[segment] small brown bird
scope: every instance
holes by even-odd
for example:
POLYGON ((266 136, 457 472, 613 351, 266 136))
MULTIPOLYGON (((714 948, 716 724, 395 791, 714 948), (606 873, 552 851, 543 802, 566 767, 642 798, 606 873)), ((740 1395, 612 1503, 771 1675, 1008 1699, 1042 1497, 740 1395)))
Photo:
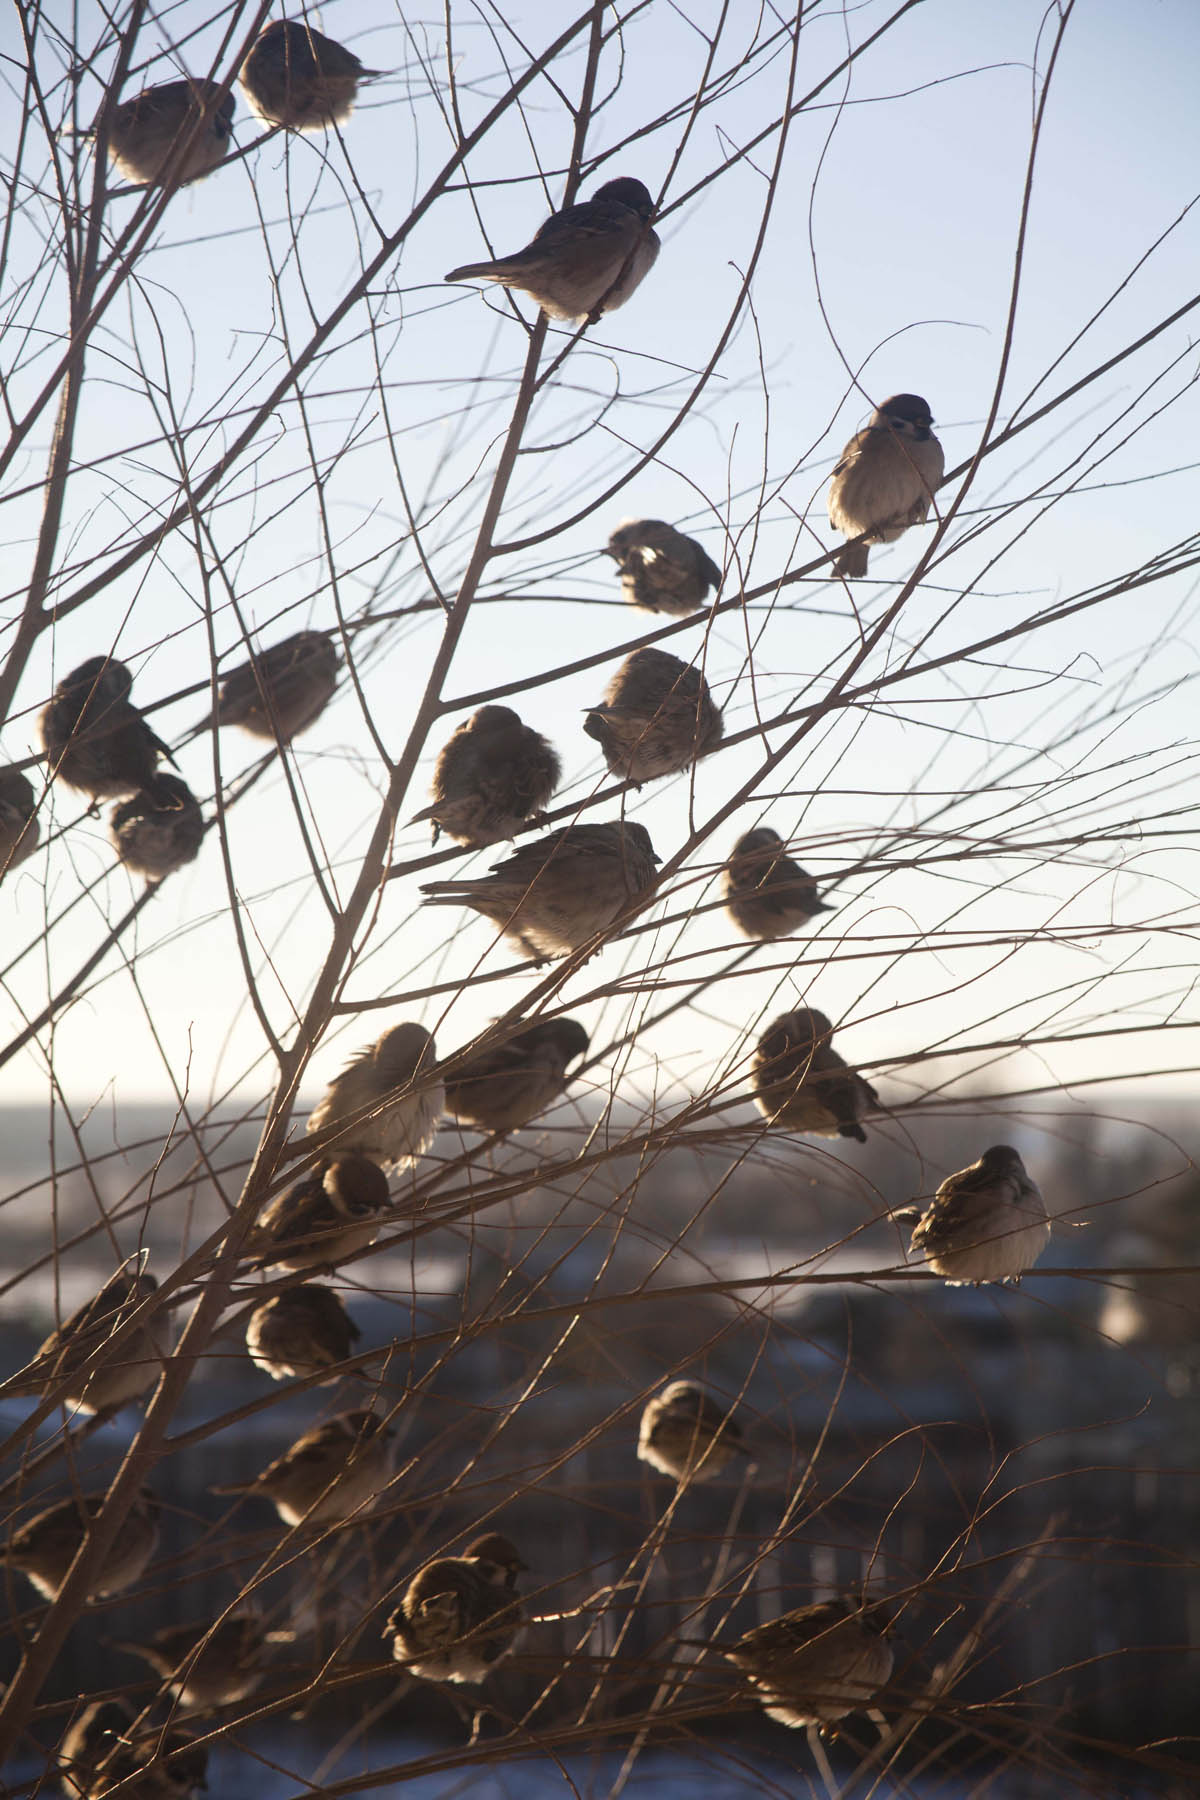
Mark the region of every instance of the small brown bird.
POLYGON ((945 1179, 924 1214, 919 1207, 898 1209, 891 1215, 898 1222, 915 1223, 911 1242, 912 1252, 923 1254, 932 1270, 945 1277, 949 1286, 1015 1280, 1036 1263, 1051 1239, 1051 1225, 1041 1192, 1028 1173, 1019 1154, 1007 1145, 989 1147, 977 1162, 945 1179))
POLYGON ((276 1265, 294 1273, 309 1269, 331 1269, 351 1260, 374 1241, 388 1209, 388 1181, 378 1165, 353 1151, 324 1160, 288 1190, 274 1196, 265 1206, 245 1244, 247 1252, 259 1258, 264 1265, 276 1265))
POLYGON ((884 1607, 843 1597, 793 1610, 748 1631, 723 1654, 753 1686, 769 1717, 792 1728, 827 1727, 856 1711, 869 1709, 892 1675, 894 1656, 886 1635, 891 1622, 884 1607))
POLYGON ((763 941, 794 935, 818 913, 833 909, 818 897, 815 880, 786 854, 784 843, 779 834, 769 827, 757 827, 738 839, 725 867, 723 883, 726 911, 737 929, 748 939, 763 941))
POLYGON ((502 1043, 490 1046, 473 1056, 446 1080, 446 1110, 460 1121, 490 1132, 512 1131, 530 1122, 563 1092, 567 1084, 566 1065, 586 1053, 590 1038, 581 1025, 568 1017, 537 1022, 502 1043))
POLYGON ((271 1501, 283 1523, 292 1526, 304 1521, 312 1525, 340 1522, 369 1511, 390 1477, 392 1427, 373 1412, 358 1410, 339 1415, 303 1434, 292 1446, 248 1482, 215 1486, 210 1490, 217 1495, 245 1494, 271 1501))
MULTIPOLYGON (((308 1376, 339 1365, 352 1355, 354 1345, 361 1334, 337 1294, 327 1287, 307 1283, 274 1296, 255 1309, 248 1322, 246 1332, 247 1348, 254 1363, 274 1380, 308 1376)), ((335 1373, 319 1386, 335 1383, 340 1377, 335 1373)))
POLYGON ((145 1250, 116 1272, 95 1296, 79 1308, 45 1339, 31 1362, 0 1386, 3 1396, 40 1396, 65 1384, 59 1399, 86 1414, 110 1413, 136 1399, 158 1382, 165 1354, 165 1326, 157 1319, 135 1330, 118 1349, 88 1370, 88 1363, 158 1285, 154 1277, 145 1272, 145 1250))
MULTIPOLYGON (((39 1593, 49 1600, 55 1599, 92 1521, 99 1513, 107 1497, 101 1493, 58 1501, 15 1528, 0 1550, 0 1557, 27 1577, 39 1593)), ((132 1586, 143 1574, 157 1551, 160 1536, 158 1499, 150 1490, 143 1487, 135 1498, 87 1592, 89 1598, 114 1594, 132 1586)))
POLYGON ((658 859, 646 829, 638 823, 610 822, 566 826, 524 844, 483 878, 440 881, 422 885, 428 904, 467 905, 500 928, 509 939, 534 960, 570 954, 607 929, 635 898, 653 887, 658 859))
POLYGON ((148 1664, 165 1683, 170 1694, 184 1710, 195 1711, 235 1704, 253 1693, 263 1678, 269 1642, 292 1638, 290 1633, 268 1633, 262 1618, 252 1613, 236 1613, 213 1619, 168 1626, 156 1632, 147 1643, 123 1642, 116 1646, 148 1664))
POLYGON ((148 881, 160 881, 195 859, 202 844, 205 828, 201 807, 184 782, 173 775, 156 775, 149 785, 115 807, 110 817, 110 837, 122 862, 134 872, 145 876, 148 881))
POLYGON ((33 786, 21 770, 10 766, 0 767, 0 877, 33 855, 39 841, 40 827, 36 814, 36 798, 33 786))
POLYGON ((944 449, 931 431, 932 417, 926 400, 912 393, 889 397, 873 413, 868 426, 850 438, 833 473, 828 498, 828 514, 831 527, 849 539, 869 532, 864 542, 846 546, 835 558, 834 568, 850 580, 867 575, 869 546, 897 540, 910 527, 925 522, 944 473, 944 449))
POLYGON ((867 1137, 859 1122, 864 1111, 880 1106, 877 1094, 831 1047, 832 1026, 824 1014, 814 1009, 803 1008, 777 1017, 758 1043, 753 1064, 753 1086, 756 1106, 769 1122, 804 1134, 831 1137, 842 1136, 865 1142, 867 1137))
POLYGON ((257 737, 285 744, 317 721, 335 691, 340 659, 330 637, 322 631, 306 630, 294 634, 261 651, 253 652, 249 660, 234 667, 220 680, 215 707, 197 729, 202 730, 213 726, 236 726, 257 737))
POLYGON ((41 743, 52 775, 97 800, 122 797, 153 785, 159 754, 173 761, 166 745, 156 736, 130 699, 132 679, 126 666, 113 658, 97 657, 88 659, 60 681, 40 717, 41 743))
POLYGON ((414 816, 413 823, 431 820, 435 845, 442 830, 460 843, 476 849, 513 837, 524 825, 542 822, 542 809, 548 804, 561 778, 561 760, 546 738, 522 722, 517 713, 505 706, 489 705, 480 709, 457 727, 439 754, 432 783, 433 803, 414 816))
POLYGON ((638 1458, 673 1479, 700 1482, 718 1478, 738 1455, 747 1453, 741 1429, 729 1413, 696 1383, 680 1379, 647 1402, 641 1417, 637 1452, 638 1458))
POLYGON ((564 320, 586 319, 590 324, 626 303, 657 259, 661 242, 651 227, 655 206, 646 187, 637 179, 619 178, 603 184, 589 200, 552 212, 526 248, 508 257, 460 266, 443 278, 448 282, 483 279, 525 292, 552 318, 564 320))
POLYGON ((295 131, 312 131, 346 121, 354 107, 359 82, 380 77, 385 71, 366 68, 357 56, 304 21, 273 20, 264 27, 243 63, 237 80, 252 111, 267 123, 295 131))
POLYGON ((611 679, 603 701, 588 711, 583 730, 600 744, 609 772, 638 784, 685 770, 718 748, 723 735, 722 717, 700 672, 667 653, 649 646, 630 653, 611 679))
POLYGON ((137 1800, 185 1800, 206 1786, 207 1750, 197 1745, 188 1733, 174 1726, 148 1725, 134 1731, 138 1710, 125 1699, 95 1701, 79 1716, 62 1741, 55 1759, 68 1800, 98 1800, 122 1783, 121 1794, 137 1800))
POLYGON ((686 617, 706 604, 709 590, 719 588, 723 574, 698 542, 662 520, 649 519, 624 521, 610 537, 606 552, 618 563, 624 599, 652 613, 686 617))
POLYGON ((131 182, 149 185, 161 182, 174 166, 173 180, 181 184, 208 175, 225 157, 229 149, 235 104, 230 94, 217 101, 219 89, 217 82, 187 78, 150 86, 116 107, 110 118, 108 150, 111 163, 131 182))
POLYGON ((444 1103, 443 1082, 433 1073, 437 1053, 432 1035, 421 1025, 407 1021, 389 1029, 373 1044, 358 1052, 331 1083, 307 1121, 308 1133, 330 1132, 336 1150, 355 1149, 386 1164, 402 1167, 412 1166, 433 1142, 444 1103))
POLYGON ((517 1576, 526 1566, 510 1540, 499 1534, 488 1534, 473 1541, 461 1556, 439 1558, 422 1567, 410 1582, 397 1609, 389 1617, 383 1636, 392 1640, 392 1656, 414 1675, 431 1680, 475 1685, 483 1681, 493 1666, 511 1650, 524 1624, 523 1608, 515 1590, 517 1576))

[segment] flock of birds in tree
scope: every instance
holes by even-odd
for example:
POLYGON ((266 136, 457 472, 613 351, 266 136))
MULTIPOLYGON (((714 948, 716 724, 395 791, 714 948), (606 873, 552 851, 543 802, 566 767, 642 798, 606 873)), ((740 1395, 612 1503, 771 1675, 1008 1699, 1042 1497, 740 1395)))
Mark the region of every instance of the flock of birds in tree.
MULTIPOLYGON (((430 1032, 404 1021, 358 1053, 329 1086, 308 1120, 312 1166, 265 1206, 245 1246, 249 1267, 301 1274, 334 1271, 366 1249, 395 1215, 385 1171, 409 1168, 429 1149, 443 1117, 498 1135, 530 1125, 564 1090, 589 1037, 578 1020, 553 1016, 451 1058, 443 1078, 430 1032)), ((292 1639, 244 1608, 168 1629, 131 1649, 161 1677, 166 1729, 122 1698, 95 1702, 75 1718, 56 1755, 68 1794, 98 1797, 125 1781, 130 1795, 183 1797, 203 1781, 205 1756, 178 1717, 244 1701, 263 1677, 272 1644, 292 1639)), ((129 669, 105 654, 88 659, 59 682, 39 721, 48 777, 113 807, 110 834, 121 862, 156 883, 197 857, 207 825, 185 781, 157 767, 170 754, 134 703, 129 669)), ((427 903, 473 908, 536 962, 590 950, 655 886, 658 857, 643 825, 623 820, 567 825, 521 844, 483 876, 429 882, 427 903)), ((849 1595, 789 1611, 719 1648, 776 1720, 821 1729, 874 1704, 893 1672, 889 1608, 875 1598, 849 1595)), ((642 182, 622 177, 553 215, 516 255, 455 268, 446 280, 489 280, 526 293, 554 319, 593 321, 627 301, 659 256, 652 199, 642 182)), ((416 1571, 384 1631, 399 1666, 425 1681, 479 1684, 529 1622, 516 1584, 525 1564, 509 1539, 492 1532, 416 1571)), ((47 1397, 85 1414, 109 1415, 152 1389, 170 1349, 160 1312, 144 1312, 156 1286, 141 1252, 56 1331, 0 1394, 47 1397)), ((416 817, 470 850, 501 843, 541 823, 563 772, 556 750, 507 706, 486 705, 459 726, 437 756, 430 804, 416 817)), ((1044 1200, 1014 1149, 997 1145, 942 1183, 930 1204, 893 1215, 913 1223, 912 1249, 950 1283, 1013 1280, 1037 1260, 1051 1235, 1044 1200)), ((829 522, 848 541, 835 560, 842 577, 862 577, 870 545, 891 542, 927 517, 945 465, 926 401, 903 393, 886 400, 847 445, 829 486, 829 522)), ((614 776, 639 784, 686 771, 721 744, 722 717, 699 670, 652 646, 627 656, 584 723, 614 776)), ((308 1529, 365 1518, 389 1482, 392 1424, 373 1410, 351 1410, 315 1426, 237 1492, 272 1505, 284 1527, 308 1529)), ((770 1129, 866 1141, 863 1120, 881 1105, 872 1087, 833 1049, 830 1019, 808 1006, 782 1014, 761 1034, 753 1060, 753 1099, 770 1129)), ((210 173, 228 152, 234 99, 214 83, 177 79, 112 107, 97 131, 114 166, 134 183, 175 185, 210 173)), ((277 20, 262 31, 237 76, 247 102, 269 127, 323 129, 348 117, 360 81, 380 73, 310 26, 277 20)), ((221 677, 207 727, 238 727, 282 748, 316 721, 335 691, 340 657, 328 634, 307 629, 261 651, 221 677)), ((361 1334, 334 1290, 307 1280, 259 1303, 245 1328, 249 1356, 271 1379, 338 1378, 361 1334)), ((722 873, 725 908, 738 931, 753 942, 793 937, 827 907, 776 831, 761 824, 739 838, 722 873)), ((608 542, 628 602, 652 613, 687 617, 719 590, 722 572, 696 541, 661 520, 622 523, 608 542)), ((645 1406, 636 1454, 679 1483, 715 1479, 746 1449, 737 1420, 694 1382, 675 1381, 645 1406)), ((103 1496, 73 1494, 11 1529, 2 1556, 48 1600, 57 1594, 103 1496)), ((126 1591, 142 1577, 159 1547, 158 1500, 143 1489, 89 1589, 92 1598, 126 1591)), ((21 768, 0 769, 0 872, 25 862, 38 845, 38 796, 21 768)))

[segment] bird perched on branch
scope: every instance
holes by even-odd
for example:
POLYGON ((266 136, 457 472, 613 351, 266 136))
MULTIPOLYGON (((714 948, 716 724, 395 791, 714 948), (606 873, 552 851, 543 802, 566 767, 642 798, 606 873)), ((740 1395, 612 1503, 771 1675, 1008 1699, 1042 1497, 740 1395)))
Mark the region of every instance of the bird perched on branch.
POLYGON ((682 1380, 671 1383, 662 1393, 648 1400, 641 1417, 637 1452, 638 1458, 675 1480, 708 1481, 720 1476, 737 1455, 747 1453, 741 1430, 729 1412, 693 1381, 682 1380))
POLYGON ((790 1611, 750 1630, 722 1653, 753 1686, 769 1717, 791 1728, 828 1727, 854 1712, 869 1709, 891 1676, 895 1659, 887 1635, 891 1620, 883 1606, 842 1597, 790 1611))
MULTIPOLYGON (((0 1558, 25 1575, 47 1600, 54 1600, 91 1524, 105 1504, 106 1494, 90 1494, 58 1501, 15 1528, 0 1548, 0 1558)), ((133 1585, 143 1574, 157 1551, 160 1535, 158 1499, 148 1488, 142 1488, 132 1503, 99 1567, 92 1572, 87 1592, 89 1598, 117 1593, 133 1585)))
POLYGON ((511 256, 457 267, 444 278, 447 282, 484 279, 526 292, 551 318, 565 320, 586 319, 589 324, 625 303, 654 264, 661 242, 651 227, 655 206, 647 188, 635 178, 618 178, 602 184, 591 198, 551 214, 527 247, 511 256))
POLYGON ((483 878, 438 881, 421 886, 429 904, 464 904, 496 924, 510 940, 535 960, 570 954, 607 929, 635 898, 653 887, 658 859, 646 829, 638 823, 610 822, 566 826, 524 844, 483 878))
POLYGON ((167 746, 157 737, 130 699, 132 678, 125 664, 108 657, 91 657, 59 682, 40 717, 41 740, 51 775, 96 799, 122 797, 153 785, 159 754, 173 761, 167 746))
POLYGON ((150 185, 163 181, 175 163, 173 179, 181 184, 207 175, 224 159, 229 149, 235 104, 230 94, 218 99, 219 85, 212 80, 185 78, 149 87, 117 105, 110 118, 108 148, 111 163, 131 182, 150 185))
POLYGON ((606 551, 616 561, 622 580, 622 590, 625 600, 652 613, 686 617, 706 604, 709 590, 720 588, 721 571, 697 541, 660 519, 627 520, 611 534, 606 551))
POLYGON ((36 797, 33 785, 19 768, 0 766, 0 877, 33 855, 40 836, 40 826, 36 816, 36 797))
POLYGON ((895 541, 911 526, 925 522, 944 473, 944 451, 931 430, 933 420, 926 400, 914 394, 899 394, 884 401, 873 413, 869 424, 849 440, 833 473, 828 498, 828 514, 831 527, 849 539, 868 533, 865 542, 847 545, 835 557, 834 568, 847 579, 860 578, 868 572, 868 546, 895 541))
MULTIPOLYGON (((246 1344, 253 1363, 276 1381, 312 1375, 342 1364, 351 1354, 361 1334, 336 1293, 324 1286, 307 1283, 271 1297, 254 1310, 246 1326, 246 1344)), ((336 1373, 318 1385, 327 1385, 340 1379, 336 1373)))
POLYGON ((863 1113, 880 1105, 874 1089, 831 1048, 832 1025, 824 1014, 814 1009, 803 1008, 777 1017, 758 1043, 753 1064, 754 1101, 762 1114, 772 1124, 811 1135, 852 1138, 865 1143, 866 1135, 859 1122, 863 1113))
POLYGON ((653 647, 645 647, 631 653, 612 676, 603 701, 587 712, 583 730, 599 743, 610 773, 638 784, 685 770, 717 748, 723 736, 723 719, 700 672, 674 656, 653 647))
POLYGON ((723 885, 726 911, 737 929, 748 938, 761 941, 793 935, 820 912, 834 909, 818 897, 816 883, 787 853, 782 838, 770 827, 757 827, 738 839, 725 867, 723 885))
POLYGON ((285 744, 314 723, 334 693, 340 660, 331 638, 323 631, 300 631, 263 650, 252 652, 250 659, 234 667, 220 679, 215 708, 196 729, 203 730, 213 725, 239 727, 252 735, 285 744))
POLYGON ((160 881, 195 859, 203 841, 205 827, 200 805, 182 779, 160 773, 145 787, 113 809, 110 819, 110 836, 120 859, 131 871, 144 875, 148 881, 160 881))
POLYGON ((121 1794, 135 1800, 185 1800, 206 1786, 207 1750, 194 1742, 190 1734, 176 1727, 153 1724, 136 1729, 138 1709, 125 1699, 95 1701, 83 1711, 64 1737, 55 1759, 68 1800, 99 1800, 122 1783, 121 1794))
POLYGON ((385 1164, 401 1167, 413 1165, 433 1141, 444 1103, 443 1082, 433 1074, 436 1053, 433 1036, 421 1025, 406 1021, 389 1029, 373 1044, 358 1052, 329 1086, 307 1121, 307 1133, 328 1135, 334 1150, 354 1149, 385 1164))
POLYGON ((156 1279, 144 1270, 148 1251, 142 1251, 115 1273, 95 1296, 80 1307, 46 1338, 29 1364, 0 1385, 0 1396, 41 1396, 53 1388, 58 1399, 86 1414, 111 1413, 142 1395, 158 1381, 166 1353, 164 1328, 157 1319, 137 1328, 114 1350, 106 1355, 103 1347, 157 1288, 156 1279))
POLYGON ((931 1270, 945 1277, 949 1285, 1015 1280, 1038 1260, 1050 1241, 1051 1225, 1041 1192, 1028 1173, 1019 1154, 1006 1144, 988 1148, 977 1162, 945 1179, 924 1213, 919 1206, 897 1209, 891 1216, 898 1222, 915 1224, 911 1241, 912 1252, 924 1255, 931 1270))
POLYGON ((423 1566, 408 1584, 399 1607, 389 1617, 383 1636, 392 1640, 392 1655, 415 1675, 431 1680, 470 1684, 481 1683, 495 1663, 511 1650, 525 1619, 516 1588, 517 1575, 527 1567, 510 1540, 499 1534, 488 1534, 473 1541, 461 1556, 439 1558, 423 1566))
POLYGON ((381 77, 386 71, 366 68, 355 54, 303 21, 275 20, 265 25, 240 68, 238 79, 248 106, 265 122, 295 131, 311 131, 346 121, 354 107, 359 82, 381 77))
POLYGON ((269 1632, 259 1615, 245 1612, 163 1627, 146 1643, 122 1642, 115 1646, 144 1661, 161 1677, 171 1695, 184 1710, 206 1710, 235 1703, 252 1695, 264 1676, 268 1647, 270 1643, 293 1640, 292 1632, 269 1632))
POLYGON ((586 1053, 590 1038, 579 1022, 569 1018, 556 1018, 537 1022, 503 1042, 487 1047, 464 1062, 445 1082, 446 1110, 460 1121, 490 1132, 512 1131, 528 1123, 553 1102, 567 1085, 567 1064, 586 1053))
POLYGON ((337 1523, 369 1510, 390 1477, 392 1427, 383 1418, 367 1410, 344 1413, 307 1431, 292 1446, 249 1481, 212 1487, 213 1494, 243 1494, 271 1501, 285 1525, 337 1523))
POLYGON ((263 1209, 246 1241, 245 1250, 266 1265, 277 1265, 286 1270, 331 1269, 352 1259, 375 1240, 389 1205, 388 1180, 378 1165, 352 1150, 324 1160, 290 1188, 272 1198, 263 1209))
POLYGON ((432 821, 434 844, 442 830, 459 842, 474 849, 513 837, 525 824, 538 823, 561 778, 561 760, 547 739, 522 721, 516 712, 503 705, 484 706, 458 726, 438 755, 432 786, 433 803, 416 814, 412 822, 432 821))

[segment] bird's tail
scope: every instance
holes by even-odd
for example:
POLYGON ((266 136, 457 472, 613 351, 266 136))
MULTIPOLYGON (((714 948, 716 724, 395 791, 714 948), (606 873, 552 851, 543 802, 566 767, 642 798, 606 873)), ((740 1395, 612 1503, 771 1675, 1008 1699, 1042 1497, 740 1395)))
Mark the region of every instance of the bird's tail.
POLYGON ((834 559, 834 571, 846 579, 860 579, 868 573, 869 548, 866 543, 850 543, 840 550, 834 559))

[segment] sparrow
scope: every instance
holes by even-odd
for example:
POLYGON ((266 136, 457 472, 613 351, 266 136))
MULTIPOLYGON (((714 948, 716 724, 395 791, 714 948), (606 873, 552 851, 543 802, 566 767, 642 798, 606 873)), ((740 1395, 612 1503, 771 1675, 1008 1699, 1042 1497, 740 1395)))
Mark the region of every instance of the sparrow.
POLYGON ((673 1479, 700 1482, 718 1478, 738 1454, 745 1454, 746 1448, 739 1425, 717 1402, 698 1385, 686 1380, 676 1381, 648 1401, 641 1416, 637 1452, 638 1458, 673 1479))
POLYGON ((869 1709, 892 1675, 894 1656, 886 1635, 891 1621, 880 1604, 867 1605, 846 1596, 795 1609, 750 1630, 722 1653, 752 1685, 771 1719, 794 1728, 831 1726, 852 1712, 869 1709))
POLYGON ((172 760, 170 752, 131 702, 132 679, 126 666, 113 658, 91 657, 58 683, 39 720, 42 745, 52 776, 60 778, 69 786, 91 795, 94 800, 121 797, 152 786, 159 754, 172 760))
POLYGON ((698 542, 662 520, 645 519, 624 521, 610 537, 606 553, 616 561, 621 576, 623 597, 630 603, 651 612, 685 617, 707 604, 709 589, 718 589, 723 575, 698 542))
POLYGON ((119 857, 128 868, 154 882, 161 881, 197 857, 206 830, 200 805, 182 779, 162 773, 130 798, 119 803, 110 815, 110 836, 119 857))
POLYGON ((367 69, 356 55, 305 22, 276 20, 265 25, 240 68, 238 80, 248 105, 264 122, 296 131, 316 130, 346 121, 354 106, 359 82, 381 76, 386 71, 367 69))
MULTIPOLYGON (((91 1522, 99 1513, 107 1497, 101 1493, 58 1501, 13 1530, 6 1544, 0 1546, 0 1558, 27 1576, 38 1592, 48 1600, 54 1600, 82 1543, 91 1522)), ((132 1586, 142 1575, 157 1551, 160 1536, 158 1499, 150 1490, 142 1487, 121 1524, 101 1568, 93 1574, 87 1597, 108 1596, 132 1586)))
POLYGON ((0 1385, 0 1396, 38 1396, 65 1383, 59 1398, 85 1414, 111 1413, 141 1396, 158 1381, 167 1349, 160 1338, 163 1328, 156 1319, 134 1331, 113 1355, 106 1357, 89 1371, 86 1365, 158 1285, 154 1277, 145 1272, 145 1251, 118 1270, 95 1296, 78 1309, 46 1338, 29 1364, 0 1385))
MULTIPOLYGON (((353 1352, 353 1347, 361 1334, 337 1294, 328 1287, 307 1283, 271 1297, 255 1309, 247 1324, 246 1344, 254 1364, 275 1380, 308 1376, 343 1363, 353 1352)), ((334 1384, 340 1377, 336 1373, 318 1385, 334 1384)))
POLYGON ((388 1182, 380 1167, 366 1157, 351 1151, 325 1159, 293 1186, 267 1202, 246 1241, 245 1249, 264 1265, 274 1265, 295 1273, 310 1269, 333 1269, 356 1256, 375 1240, 388 1208, 388 1182))
POLYGON ((630 653, 611 679, 603 701, 587 712, 583 730, 600 744, 609 772, 639 784, 685 770, 717 748, 723 736, 723 721, 700 672, 670 654, 649 646, 630 653))
POLYGON ((164 1627, 146 1643, 122 1642, 114 1646, 144 1661, 161 1677, 172 1697, 185 1710, 204 1710, 237 1703, 253 1694, 263 1678, 268 1644, 291 1637, 291 1633, 268 1633, 262 1618, 249 1612, 164 1627))
POLYGON ((187 78, 151 86, 117 105, 110 118, 108 148, 111 162, 129 182, 151 185, 159 181, 187 142, 173 178, 181 184, 207 175, 223 160, 229 149, 235 104, 231 94, 217 102, 218 83, 187 78))
POLYGON ((288 1449, 248 1482, 212 1487, 210 1491, 217 1495, 245 1494, 271 1501, 285 1525, 340 1523, 370 1509, 390 1478, 390 1443, 393 1433, 387 1421, 372 1412, 359 1410, 340 1415, 307 1431, 288 1449))
POLYGON ((869 545, 895 541, 910 527, 924 522, 944 473, 944 449, 931 431, 932 419, 927 401, 913 393, 889 397, 872 414, 869 425, 850 438, 833 473, 827 502, 830 527, 850 539, 869 532, 864 542, 843 547, 833 562, 838 573, 851 580, 867 574, 869 545))
POLYGON ((442 830, 457 841, 473 849, 511 838, 527 823, 542 823, 542 814, 561 778, 561 760, 546 738, 523 722, 511 708, 491 704, 480 709, 457 727, 438 755, 432 786, 433 803, 415 815, 412 823, 431 821, 435 845, 442 830))
POLYGON ((91 1702, 74 1720, 58 1745, 55 1760, 66 1795, 86 1795, 102 1760, 115 1746, 117 1739, 127 1735, 138 1713, 128 1701, 119 1698, 91 1702))
POLYGON ((724 870, 723 887, 726 911, 738 931, 745 937, 760 941, 792 936, 820 912, 833 909, 818 897, 815 880, 786 854, 783 839, 770 827, 758 827, 742 835, 735 845, 724 870))
POLYGON ((480 1684, 495 1664, 512 1649, 525 1621, 515 1578, 526 1566, 511 1541, 499 1534, 488 1534, 471 1542, 461 1556, 439 1558, 423 1566, 408 1584, 400 1604, 389 1617, 383 1635, 392 1640, 392 1656, 416 1675, 430 1680, 480 1684))
POLYGON ((62 1740, 56 1760, 66 1795, 84 1800, 98 1800, 124 1782, 120 1794, 138 1800, 186 1800, 198 1790, 206 1788, 207 1750, 195 1743, 188 1733, 174 1726, 148 1725, 133 1733, 138 1711, 126 1700, 94 1701, 79 1717, 62 1740))
POLYGON ((522 1127, 543 1111, 566 1089, 568 1064, 588 1050, 589 1036, 577 1020, 561 1017, 537 1022, 502 1043, 487 1047, 461 1064, 457 1073, 447 1077, 445 1086, 446 1110, 460 1121, 488 1132, 508 1132, 522 1127))
POLYGON ((34 787, 19 768, 8 766, 0 767, 0 877, 30 857, 35 851, 40 835, 40 826, 36 816, 36 800, 34 787))
POLYGON ((947 1177, 924 1212, 916 1206, 894 1210, 891 1217, 902 1224, 916 1221, 911 1240, 912 1252, 923 1254, 931 1270, 945 1277, 949 1285, 1015 1280, 1038 1260, 1050 1241, 1051 1225, 1042 1194, 1029 1175, 1018 1152, 1004 1144, 987 1149, 976 1163, 947 1177))
POLYGON ((864 1110, 880 1106, 877 1094, 830 1046, 832 1026, 824 1014, 814 1009, 803 1008, 777 1017, 758 1043, 753 1064, 754 1101, 768 1122, 809 1135, 832 1137, 840 1136, 866 1142, 866 1134, 858 1122, 864 1110))
POLYGON ((307 1121, 307 1133, 330 1133, 337 1151, 354 1149, 385 1164, 403 1167, 412 1166, 433 1142, 444 1103, 443 1083, 433 1073, 436 1051, 432 1034, 415 1022, 404 1022, 389 1029, 373 1044, 358 1052, 328 1087, 307 1121))
POLYGON ((448 282, 483 279, 525 292, 552 318, 562 320, 585 319, 590 324, 625 303, 654 264, 661 242, 651 226, 655 206, 646 187, 637 179, 619 178, 603 184, 589 200, 571 205, 551 214, 526 248, 509 257, 459 266, 443 278, 448 282))
POLYGON ((484 878, 438 881, 421 886, 429 905, 465 904, 495 924, 516 945, 535 960, 570 954, 604 932, 635 898, 653 887, 658 859, 646 829, 638 823, 610 822, 565 826, 520 846, 484 878))
POLYGON ((293 634, 231 669, 220 681, 215 707, 196 730, 217 726, 237 726, 254 736, 285 744, 316 721, 334 693, 341 660, 329 636, 321 631, 306 630, 293 634))

